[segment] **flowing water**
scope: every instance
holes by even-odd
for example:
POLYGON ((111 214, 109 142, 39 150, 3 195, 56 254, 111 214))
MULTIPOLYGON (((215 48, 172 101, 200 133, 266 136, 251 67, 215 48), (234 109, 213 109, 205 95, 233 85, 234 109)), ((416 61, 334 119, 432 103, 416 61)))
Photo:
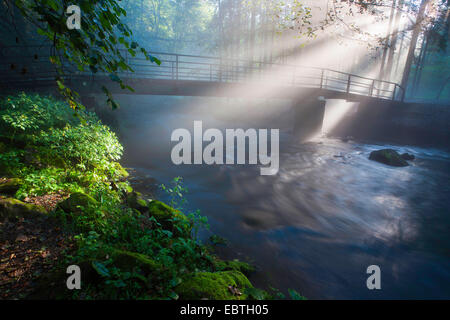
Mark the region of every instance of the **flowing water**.
MULTIPOLYGON (((280 170, 276 176, 261 176, 258 166, 227 165, 219 166, 194 165, 174 166, 170 160, 170 133, 175 128, 183 126, 192 129, 192 119, 200 120, 198 114, 192 115, 174 111, 156 114, 142 108, 133 110, 125 108, 119 118, 123 125, 122 140, 125 146, 125 166, 132 167, 136 186, 143 190, 158 192, 154 187, 159 183, 169 183, 173 177, 182 176, 188 189, 189 209, 200 209, 202 214, 208 217, 211 231, 229 240, 228 248, 221 250, 222 256, 252 261, 259 269, 250 279, 257 285, 265 287, 271 285, 284 291, 291 287, 310 299, 323 298, 339 299, 406 298, 450 298, 450 154, 443 151, 409 146, 394 146, 341 141, 336 139, 320 138, 303 144, 296 142, 290 131, 281 129, 280 170), (409 167, 395 168, 368 160, 370 151, 391 146, 401 152, 413 153, 416 157, 409 167), (381 269, 381 290, 368 290, 366 286, 368 265, 378 265, 381 269)), ((216 127, 229 125, 207 117, 205 121, 216 127)))

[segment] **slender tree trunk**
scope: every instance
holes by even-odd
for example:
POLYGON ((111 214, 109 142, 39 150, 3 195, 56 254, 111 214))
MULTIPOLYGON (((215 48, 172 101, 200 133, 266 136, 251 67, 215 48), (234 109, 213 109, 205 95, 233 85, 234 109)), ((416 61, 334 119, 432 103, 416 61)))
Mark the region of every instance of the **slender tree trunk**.
POLYGON ((396 65, 394 73, 397 74, 399 68, 402 55, 402 51, 404 42, 405 35, 403 33, 401 36, 401 41, 399 47, 398 54, 397 58, 396 65))
POLYGON ((250 37, 250 55, 249 59, 252 64, 254 60, 255 40, 255 35, 256 11, 256 7, 254 1, 256 0, 251 0, 251 18, 250 37))
POLYGON ((421 52, 419 56, 419 60, 417 64, 416 73, 415 71, 414 79, 413 92, 417 93, 418 92, 418 88, 422 74, 422 71, 424 66, 426 62, 426 56, 428 48, 429 41, 428 38, 429 34, 428 32, 424 35, 424 39, 422 43, 421 52))
POLYGON ((391 46, 390 46, 388 59, 385 76, 388 81, 390 81, 393 67, 394 58, 398 37, 400 20, 401 18, 402 12, 401 12, 403 5, 404 0, 400 0, 399 2, 394 24, 395 24, 395 29, 392 38, 391 46))
POLYGON ((272 20, 271 26, 272 24, 271 31, 271 38, 270 55, 270 61, 272 64, 274 60, 273 58, 274 54, 275 42, 275 25, 272 20))
POLYGON ((405 91, 407 86, 410 73, 412 64, 414 59, 414 55, 417 43, 417 40, 421 30, 421 24, 424 18, 425 11, 428 4, 429 4, 430 0, 422 0, 419 11, 417 16, 416 23, 415 28, 414 26, 412 37, 410 42, 409 49, 405 66, 402 79, 401 84, 405 91))
POLYGON ((237 58, 240 58, 241 52, 240 53, 241 47, 241 20, 242 18, 241 13, 242 5, 240 0, 238 0, 237 6, 236 9, 236 21, 237 19, 236 26, 237 26, 236 31, 236 52, 237 58))
POLYGON ((392 0, 392 7, 389 20, 389 24, 386 37, 386 42, 383 51, 382 59, 380 68, 379 77, 380 80, 383 80, 385 71, 385 67, 387 56, 388 51, 390 44, 390 40, 392 32, 392 28, 395 10, 396 0, 392 0))

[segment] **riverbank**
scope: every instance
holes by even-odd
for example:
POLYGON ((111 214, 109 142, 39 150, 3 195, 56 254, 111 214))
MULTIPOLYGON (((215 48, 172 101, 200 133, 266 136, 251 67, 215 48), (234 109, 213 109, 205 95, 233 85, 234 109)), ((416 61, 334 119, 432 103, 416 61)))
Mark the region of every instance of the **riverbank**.
POLYGON ((206 226, 206 219, 197 213, 183 212, 183 187, 181 179, 175 179, 173 185, 164 187, 171 200, 169 205, 156 199, 147 199, 133 189, 127 179, 129 174, 119 163, 123 150, 115 134, 92 113, 80 112, 74 118, 73 111, 66 104, 52 98, 23 94, 2 98, 0 113, 0 172, 0 227, 1 269, 3 273, 0 284, 3 299, 214 299, 266 299, 278 296, 253 287, 247 277, 254 269, 250 265, 237 260, 223 261, 214 254, 214 243, 201 244, 196 237, 199 228, 206 226), (81 269, 81 290, 68 290, 66 284, 67 277, 66 268, 70 265, 78 265, 81 269))

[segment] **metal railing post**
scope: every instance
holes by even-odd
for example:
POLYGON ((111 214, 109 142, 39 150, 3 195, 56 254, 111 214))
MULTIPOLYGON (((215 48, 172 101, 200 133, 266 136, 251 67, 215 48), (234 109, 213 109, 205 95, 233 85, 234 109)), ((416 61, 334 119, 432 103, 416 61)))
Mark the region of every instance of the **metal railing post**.
POLYGON ((174 71, 175 73, 174 68, 175 68, 174 65, 174 61, 171 61, 171 77, 173 81, 175 77, 174 71))
POLYGON ((323 83, 324 73, 324 69, 322 69, 321 72, 321 76, 320 89, 323 89, 323 83))
POLYGON ((351 78, 351 74, 349 74, 348 76, 347 87, 347 91, 346 89, 347 95, 350 91, 351 78))
POLYGON ((179 78, 179 57, 177 53, 176 58, 176 80, 180 79, 179 78))
POLYGON ((219 67, 219 82, 222 82, 222 74, 223 70, 222 63, 222 58, 220 58, 219 67))
POLYGON ((292 85, 295 86, 295 79, 296 71, 296 67, 294 67, 293 70, 292 81, 292 85))
POLYGON ((395 84, 394 87, 392 98, 393 102, 395 100, 396 94, 397 84, 395 84))
POLYGON ((376 79, 372 80, 372 82, 369 92, 369 96, 373 96, 373 92, 375 84, 375 80, 376 79))

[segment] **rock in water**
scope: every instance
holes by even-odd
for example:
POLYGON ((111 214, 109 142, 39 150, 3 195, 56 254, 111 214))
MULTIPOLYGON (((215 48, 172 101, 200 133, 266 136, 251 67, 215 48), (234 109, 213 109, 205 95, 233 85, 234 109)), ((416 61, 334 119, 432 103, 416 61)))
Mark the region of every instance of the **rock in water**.
POLYGON ((387 165, 399 167, 408 166, 408 164, 394 149, 384 149, 380 150, 374 151, 370 153, 369 159, 375 161, 380 162, 387 165))
POLYGON ((412 154, 407 153, 403 153, 402 155, 401 153, 401 157, 405 160, 414 160, 415 158, 416 157, 412 154))

